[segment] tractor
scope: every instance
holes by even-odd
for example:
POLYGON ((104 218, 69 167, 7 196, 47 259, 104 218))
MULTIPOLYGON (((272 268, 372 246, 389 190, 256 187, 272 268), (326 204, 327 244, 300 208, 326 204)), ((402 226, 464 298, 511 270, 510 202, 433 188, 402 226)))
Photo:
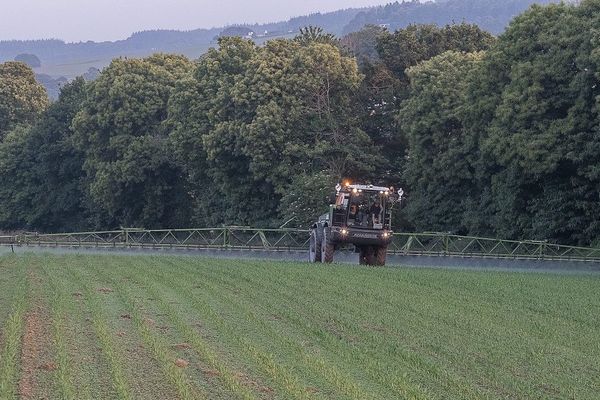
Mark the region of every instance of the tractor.
POLYGON ((388 246, 392 241, 393 235, 391 228, 391 214, 393 205, 401 200, 403 193, 402 188, 395 193, 393 188, 370 185, 345 183, 336 185, 335 195, 330 199, 329 212, 319 217, 318 221, 312 225, 310 235, 309 261, 313 263, 329 263, 333 262, 335 251, 353 245, 355 252, 359 254, 359 264, 364 265, 372 265, 381 266, 385 265, 388 246))

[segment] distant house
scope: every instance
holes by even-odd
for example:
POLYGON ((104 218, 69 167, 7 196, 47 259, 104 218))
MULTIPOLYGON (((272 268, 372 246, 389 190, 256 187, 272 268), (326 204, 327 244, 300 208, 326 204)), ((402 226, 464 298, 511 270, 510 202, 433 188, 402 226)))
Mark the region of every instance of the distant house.
POLYGON ((255 36, 255 32, 247 27, 239 26, 231 26, 224 29, 219 35, 219 37, 228 37, 232 36, 246 38, 251 39, 255 36))

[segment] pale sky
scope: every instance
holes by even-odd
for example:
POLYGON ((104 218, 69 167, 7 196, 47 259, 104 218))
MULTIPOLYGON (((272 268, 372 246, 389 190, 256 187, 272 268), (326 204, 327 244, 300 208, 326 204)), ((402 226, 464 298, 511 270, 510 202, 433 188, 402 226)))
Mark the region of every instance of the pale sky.
POLYGON ((91 40, 98 41, 124 39, 136 31, 152 29, 173 29, 184 30, 217 27, 235 23, 273 22, 318 11, 322 12, 346 8, 385 4, 393 0, 0 0, 0 40, 56 38, 71 42, 91 40))

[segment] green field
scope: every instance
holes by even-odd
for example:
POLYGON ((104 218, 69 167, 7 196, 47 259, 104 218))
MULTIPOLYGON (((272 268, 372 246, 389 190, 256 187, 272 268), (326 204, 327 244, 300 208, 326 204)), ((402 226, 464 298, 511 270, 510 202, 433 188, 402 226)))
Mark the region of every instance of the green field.
POLYGON ((278 398, 388 399, 571 398, 600 398, 600 276, 402 268, 366 268, 346 265, 320 266, 298 263, 155 256, 29 255, 0 257, 0 398, 51 399, 183 399, 278 398))

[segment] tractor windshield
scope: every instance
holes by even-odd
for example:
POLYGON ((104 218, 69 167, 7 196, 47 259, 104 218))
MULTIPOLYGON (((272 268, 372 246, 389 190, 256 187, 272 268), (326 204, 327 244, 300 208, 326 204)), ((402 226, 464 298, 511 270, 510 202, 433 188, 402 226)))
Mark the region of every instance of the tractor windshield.
POLYGON ((348 218, 347 222, 348 226, 361 227, 375 229, 383 229, 383 223, 387 198, 384 193, 365 191, 351 192, 348 213, 348 218))

